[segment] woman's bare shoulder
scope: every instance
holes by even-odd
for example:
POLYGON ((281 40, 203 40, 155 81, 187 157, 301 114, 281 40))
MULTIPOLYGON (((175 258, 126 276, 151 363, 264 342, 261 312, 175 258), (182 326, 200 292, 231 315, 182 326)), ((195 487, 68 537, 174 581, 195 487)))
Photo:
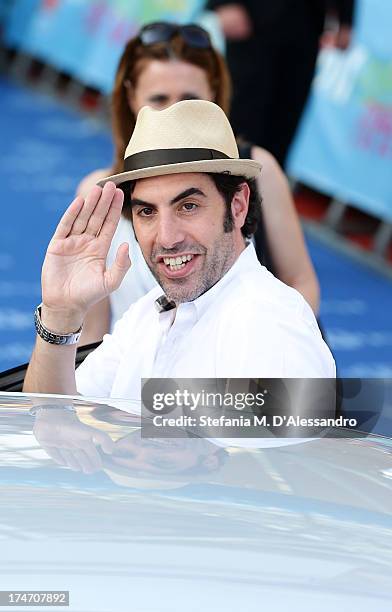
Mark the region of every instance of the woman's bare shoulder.
POLYGON ((76 191, 77 195, 82 195, 80 196, 85 197, 92 187, 100 180, 108 176, 112 173, 112 168, 105 168, 103 169, 99 169, 92 172, 84 177, 80 182, 78 186, 76 191))
POLYGON ((275 157, 271 153, 265 149, 257 145, 253 145, 251 149, 251 158, 256 161, 262 164, 264 170, 280 174, 284 174, 282 169, 275 157))

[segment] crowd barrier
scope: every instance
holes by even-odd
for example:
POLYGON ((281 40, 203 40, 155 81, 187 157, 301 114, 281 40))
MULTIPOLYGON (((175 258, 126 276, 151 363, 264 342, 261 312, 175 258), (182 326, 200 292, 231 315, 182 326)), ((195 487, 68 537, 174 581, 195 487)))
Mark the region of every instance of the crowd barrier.
POLYGON ((289 158, 288 171, 293 177, 341 201, 355 206, 390 223, 392 219, 392 185, 391 176, 392 154, 392 38, 390 34, 392 19, 392 2, 388 0, 357 0, 356 26, 353 43, 347 52, 330 49, 321 51, 317 75, 314 81, 312 93, 289 158))

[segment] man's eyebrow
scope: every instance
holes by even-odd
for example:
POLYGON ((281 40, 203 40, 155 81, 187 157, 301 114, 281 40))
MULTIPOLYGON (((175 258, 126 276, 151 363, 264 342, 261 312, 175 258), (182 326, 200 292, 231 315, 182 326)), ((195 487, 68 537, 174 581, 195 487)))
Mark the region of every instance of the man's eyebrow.
POLYGON ((141 199, 135 198, 131 198, 130 203, 131 207, 136 206, 149 207, 153 207, 156 206, 152 203, 150 203, 141 199))
MULTIPOLYGON (((170 206, 192 195, 199 195, 203 197, 206 197, 205 193, 199 189, 194 187, 190 187, 176 196, 170 201, 170 206)), ((155 204, 136 198, 131 198, 130 204, 133 206, 152 207, 156 206, 155 204)))
POLYGON ((194 187, 191 187, 176 196, 170 202, 170 204, 174 204, 185 198, 186 198, 192 195, 199 195, 205 197, 206 197, 205 193, 199 189, 194 187))

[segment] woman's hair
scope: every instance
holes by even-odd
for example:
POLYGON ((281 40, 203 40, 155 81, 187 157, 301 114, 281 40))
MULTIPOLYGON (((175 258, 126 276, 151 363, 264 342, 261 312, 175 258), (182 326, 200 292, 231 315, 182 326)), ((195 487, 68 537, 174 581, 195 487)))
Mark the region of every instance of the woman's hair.
POLYGON ((127 86, 127 80, 130 88, 136 88, 138 79, 144 68, 149 60, 158 60, 169 61, 173 59, 189 63, 205 70, 216 103, 228 114, 231 91, 231 85, 228 70, 224 59, 220 53, 213 48, 197 48, 189 46, 183 39, 180 34, 176 34, 170 41, 157 43, 144 46, 137 36, 131 39, 126 46, 119 63, 115 79, 115 83, 112 96, 112 127, 115 151, 115 155, 112 172, 117 173, 123 170, 124 153, 134 129, 136 118, 129 106, 127 86))

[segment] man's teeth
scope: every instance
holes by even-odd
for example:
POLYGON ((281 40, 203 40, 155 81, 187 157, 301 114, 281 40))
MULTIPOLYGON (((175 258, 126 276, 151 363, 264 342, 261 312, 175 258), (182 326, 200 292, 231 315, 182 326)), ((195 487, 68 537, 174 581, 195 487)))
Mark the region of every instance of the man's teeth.
POLYGON ((193 257, 193 255, 185 255, 174 258, 163 258, 165 264, 170 267, 171 270, 177 270, 181 269, 186 266, 185 265, 187 261, 190 261, 193 257))

